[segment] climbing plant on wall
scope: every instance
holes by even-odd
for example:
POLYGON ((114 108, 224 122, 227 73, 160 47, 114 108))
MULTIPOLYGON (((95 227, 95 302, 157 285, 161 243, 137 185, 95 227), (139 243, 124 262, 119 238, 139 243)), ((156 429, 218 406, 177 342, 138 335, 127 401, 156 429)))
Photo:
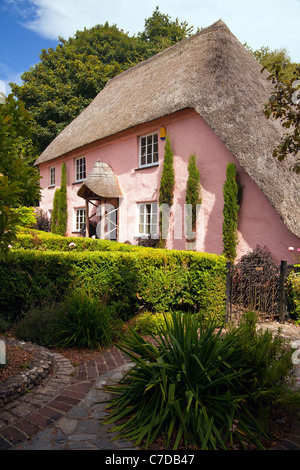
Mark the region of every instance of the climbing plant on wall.
POLYGON ((197 166, 196 155, 192 154, 189 159, 188 170, 188 176, 186 192, 186 203, 187 207, 186 214, 186 238, 190 241, 196 240, 193 236, 193 232, 195 235, 196 229, 197 214, 199 209, 199 204, 201 204, 201 193, 200 176, 200 172, 197 166))
POLYGON ((226 171, 226 179, 223 188, 224 205, 223 212, 223 253, 229 261, 233 262, 237 255, 236 250, 238 239, 237 229, 239 208, 239 187, 237 181, 236 165, 232 163, 228 163, 226 171))
MULTIPOLYGON (((173 159, 174 161, 173 153, 169 136, 167 136, 166 139, 164 159, 163 168, 161 178, 159 194, 159 206, 165 205, 165 207, 171 208, 173 201, 173 197, 175 181, 175 177, 173 165, 173 159)), ((160 233, 160 240, 159 244, 161 248, 165 246, 167 227, 163 227, 163 217, 160 211, 160 219, 159 223, 160 233)))

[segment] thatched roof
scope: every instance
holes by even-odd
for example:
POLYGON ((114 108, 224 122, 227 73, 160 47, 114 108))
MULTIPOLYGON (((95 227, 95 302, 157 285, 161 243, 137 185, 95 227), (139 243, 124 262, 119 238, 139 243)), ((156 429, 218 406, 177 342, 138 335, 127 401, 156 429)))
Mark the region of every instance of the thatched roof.
POLYGON ((295 234, 300 237, 299 209, 300 205, 300 177, 290 172, 285 162, 280 163, 272 157, 273 148, 283 132, 280 123, 271 119, 267 120, 263 112, 264 106, 271 94, 271 84, 261 72, 261 66, 229 30, 222 19, 206 29, 126 71, 109 81, 88 107, 68 126, 57 137, 39 157, 37 164, 54 159, 71 151, 138 125, 186 108, 193 108, 199 113, 225 144, 250 176, 264 193, 282 218, 287 227, 295 234))
POLYGON ((95 164, 92 170, 88 176, 83 182, 77 193, 79 196, 85 199, 91 198, 95 195, 104 198, 117 198, 122 197, 122 193, 119 186, 117 177, 109 165, 98 160, 95 164))

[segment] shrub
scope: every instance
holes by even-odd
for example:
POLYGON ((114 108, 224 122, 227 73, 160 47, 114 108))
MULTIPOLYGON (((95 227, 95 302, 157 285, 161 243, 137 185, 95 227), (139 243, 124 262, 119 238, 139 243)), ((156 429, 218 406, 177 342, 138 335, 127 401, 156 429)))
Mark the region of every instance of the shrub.
POLYGON ((23 230, 18 233, 18 237, 13 246, 14 249, 21 250, 25 249, 45 251, 74 251, 78 252, 93 251, 124 251, 128 252, 135 251, 139 251, 145 249, 141 246, 130 245, 108 240, 97 239, 77 237, 65 237, 52 233, 48 233, 38 230, 29 230, 27 231, 23 230))
POLYGON ((61 314, 57 326, 59 333, 59 340, 56 345, 63 347, 71 347, 76 346, 80 348, 98 349, 109 344, 115 334, 115 330, 114 326, 115 320, 115 312, 112 307, 107 305, 101 300, 88 294, 82 290, 72 293, 65 299, 60 308, 61 314))
POLYGON ((57 326, 60 316, 60 304, 54 302, 50 304, 44 301, 40 306, 33 305, 14 326, 13 330, 16 337, 20 339, 34 343, 44 347, 53 347, 58 340, 59 334, 57 326))
POLYGON ((299 323, 300 321, 300 272, 291 272, 287 280, 287 296, 288 306, 290 314, 294 316, 296 318, 296 322, 299 323))
POLYGON ((165 322, 165 318, 168 318, 169 321, 172 321, 172 317, 170 313, 154 313, 147 311, 139 314, 133 318, 130 322, 130 326, 136 331, 142 335, 154 335, 158 333, 165 322))
POLYGON ((115 312, 112 307, 107 306, 105 301, 96 297, 92 297, 83 291, 79 290, 67 295, 61 302, 48 304, 45 302, 39 307, 35 306, 31 307, 23 316, 21 320, 15 325, 14 332, 17 337, 46 347, 75 347, 93 349, 98 349, 109 344, 116 333, 116 327, 117 325, 115 312))
POLYGON ((2 263, 0 271, 0 309, 3 317, 14 319, 33 305, 41 305, 45 299, 50 303, 63 300, 64 293, 82 287, 92 295, 105 297, 110 305, 114 306, 120 318, 126 320, 136 314, 141 308, 152 311, 189 310, 206 312, 215 304, 219 304, 221 316, 225 308, 226 260, 222 256, 184 251, 149 249, 135 247, 139 250, 128 252, 119 251, 55 252, 46 252, 35 250, 23 250, 11 252, 7 263, 2 263))
POLYGON ((36 220, 35 209, 32 207, 28 207, 22 206, 17 208, 13 209, 13 211, 18 217, 19 218, 19 222, 18 226, 21 228, 22 227, 33 227, 36 222, 36 220))
POLYGON ((37 208, 39 209, 36 209, 36 222, 33 227, 33 229, 46 232, 51 232, 51 221, 47 213, 41 209, 37 208))
MULTIPOLYGON (((143 445, 146 449, 159 437, 163 437, 168 448, 171 444, 174 449, 191 446, 201 449, 225 449, 237 443, 242 447, 251 440, 262 449, 261 437, 266 435, 258 417, 259 402, 275 394, 281 376, 271 382, 275 389, 269 390, 270 381, 264 381, 270 362, 268 358, 256 360, 261 344, 260 340, 257 344, 255 334, 252 340, 253 347, 245 350, 238 329, 233 329, 222 334, 222 329, 217 330, 214 321, 205 326, 195 315, 172 313, 172 323, 165 319, 165 324, 161 329, 155 345, 147 341, 132 329, 117 347, 129 355, 134 365, 117 384, 105 388, 112 394, 107 407, 111 411, 106 422, 115 424, 110 430, 118 433, 117 437, 135 441, 135 445, 143 445)), ((272 364, 280 359, 272 356, 272 364)))

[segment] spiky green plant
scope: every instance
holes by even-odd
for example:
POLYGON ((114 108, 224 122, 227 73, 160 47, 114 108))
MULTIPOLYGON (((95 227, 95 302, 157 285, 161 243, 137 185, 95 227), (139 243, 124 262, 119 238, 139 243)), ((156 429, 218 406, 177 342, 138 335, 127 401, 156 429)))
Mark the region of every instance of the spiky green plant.
POLYGON ((240 347, 240 339, 237 331, 233 330, 223 335, 221 329, 215 331, 215 323, 203 325, 196 315, 173 313, 171 322, 165 319, 165 325, 155 339, 156 343, 148 342, 133 330, 118 347, 130 357, 134 365, 116 385, 107 386, 107 391, 112 394, 107 406, 110 412, 107 422, 115 425, 110 429, 118 433, 116 438, 131 440, 147 449, 157 437, 164 438, 166 447, 172 446, 174 450, 183 447, 192 446, 199 449, 226 449, 236 441, 241 445, 248 440, 252 440, 262 449, 259 437, 265 433, 255 417, 256 411, 254 404, 252 377, 254 372, 250 361, 245 361, 245 355, 240 347))

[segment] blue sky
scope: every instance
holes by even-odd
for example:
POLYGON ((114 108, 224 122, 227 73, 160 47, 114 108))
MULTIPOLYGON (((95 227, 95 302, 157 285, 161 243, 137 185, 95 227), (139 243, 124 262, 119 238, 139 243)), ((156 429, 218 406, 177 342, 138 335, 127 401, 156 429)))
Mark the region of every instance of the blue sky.
POLYGON ((300 0, 219 0, 31 0, 0 0, 0 92, 10 92, 8 82, 22 83, 21 74, 39 62, 40 50, 58 45, 58 35, 67 38, 74 35, 79 30, 108 22, 117 26, 132 35, 144 30, 144 20, 150 16, 158 4, 162 13, 169 14, 172 20, 186 21, 195 28, 208 26, 221 18, 228 26, 234 35, 243 43, 247 42, 254 50, 266 45, 272 50, 285 47, 293 61, 300 62, 300 0))

